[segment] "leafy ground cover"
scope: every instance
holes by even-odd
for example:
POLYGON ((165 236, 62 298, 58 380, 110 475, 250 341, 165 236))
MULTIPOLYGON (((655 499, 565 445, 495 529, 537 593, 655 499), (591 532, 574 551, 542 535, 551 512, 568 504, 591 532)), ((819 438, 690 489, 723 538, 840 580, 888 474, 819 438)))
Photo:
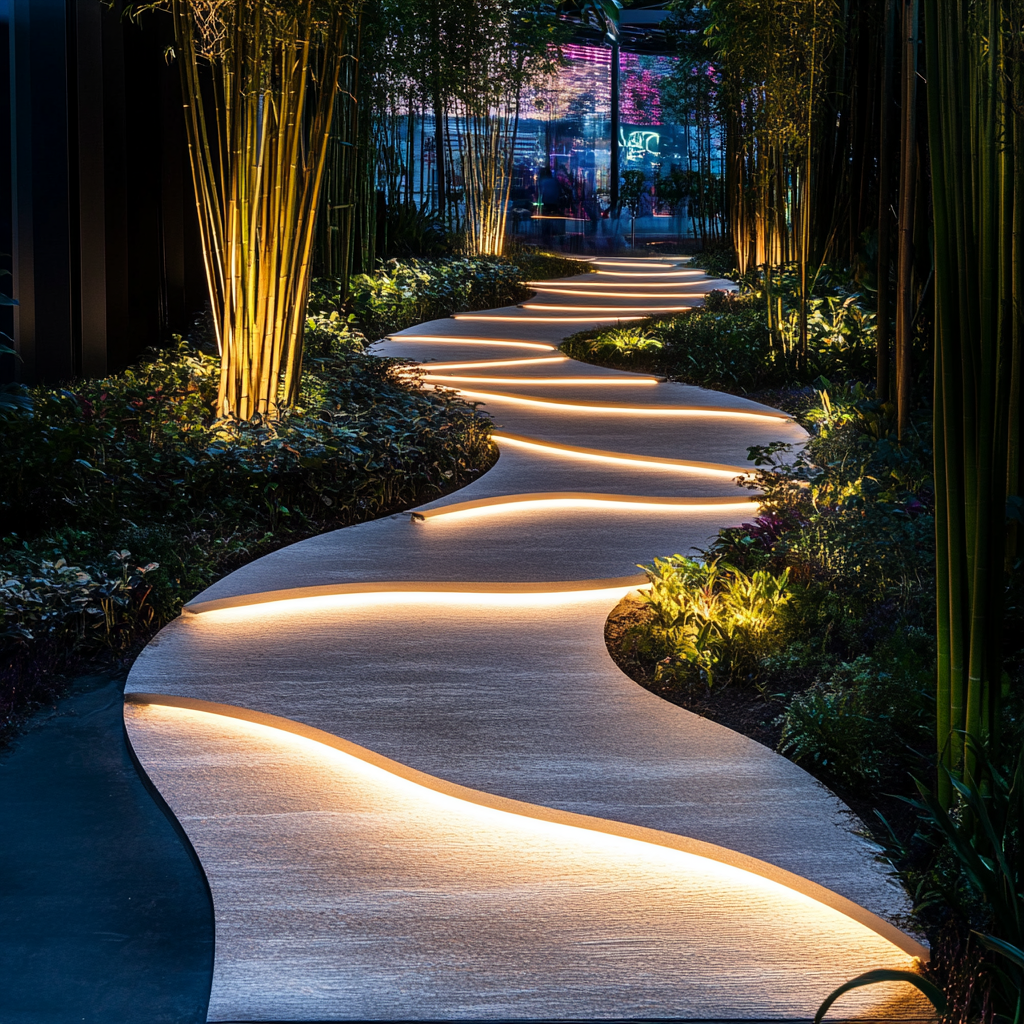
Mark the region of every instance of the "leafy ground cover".
MULTIPOLYGON (((390 259, 372 274, 357 275, 350 281, 349 304, 352 312, 368 338, 374 339, 428 320, 446 317, 455 312, 504 306, 520 302, 531 294, 524 282, 572 275, 593 270, 588 263, 523 247, 506 257, 466 257, 452 256, 430 259, 390 259)), ((320 287, 320 301, 331 302, 331 287, 326 283, 320 287)))
POLYGON ((181 341, 116 377, 78 382, 66 389, 17 390, 1 407, 0 459, 11 468, 0 480, 0 739, 30 704, 50 700, 59 691, 61 672, 79 670, 91 657, 125 661, 193 595, 242 563, 301 538, 410 507, 467 484, 494 460, 487 419, 449 392, 421 390, 397 360, 376 358, 364 351, 367 337, 454 312, 513 301, 528 294, 523 280, 579 273, 587 264, 523 248, 511 259, 393 260, 352 281, 351 303, 342 309, 337 282, 318 281, 312 290, 306 327, 307 356, 300 405, 277 421, 215 422, 213 415, 220 361, 181 341))
POLYGON ((220 362, 182 343, 115 377, 78 382, 66 390, 35 389, 32 415, 7 414, 0 438, 0 458, 9 469, 0 481, 0 730, 10 726, 28 704, 53 698, 58 675, 92 656, 127 657, 199 590, 242 563, 302 537, 393 512, 465 485, 493 460, 488 421, 450 393, 423 390, 398 371, 401 363, 364 354, 361 338, 336 312, 312 314, 307 335, 311 350, 303 383, 303 404, 278 422, 215 423, 212 413, 220 362))

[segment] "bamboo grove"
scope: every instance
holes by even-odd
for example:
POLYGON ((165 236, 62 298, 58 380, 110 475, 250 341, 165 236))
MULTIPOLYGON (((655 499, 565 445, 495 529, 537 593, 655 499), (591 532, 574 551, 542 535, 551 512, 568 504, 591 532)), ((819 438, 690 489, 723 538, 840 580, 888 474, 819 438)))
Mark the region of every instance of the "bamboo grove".
POLYGON ((700 51, 717 78, 712 116, 723 143, 725 216, 739 271, 760 275, 775 343, 805 351, 807 302, 820 269, 829 264, 855 268, 863 284, 878 296, 878 394, 894 403, 901 430, 907 430, 912 396, 914 338, 930 296, 929 197, 921 179, 920 153, 928 150, 920 90, 918 5, 904 0, 868 0, 854 5, 832 0, 712 0, 700 8, 681 1, 676 20, 691 31, 681 36, 681 51, 692 65, 700 51), (781 324, 782 292, 792 279, 799 309, 798 331, 789 339, 781 324))
POLYGON ((1007 498, 1019 496, 1021 463, 1020 438, 1021 334, 1024 275, 1020 248, 1024 234, 1024 51, 1024 6, 1016 0, 971 4, 958 0, 931 0, 924 7, 930 164, 934 215, 935 315, 935 464, 938 588, 938 738, 943 764, 972 781, 976 767, 972 745, 964 749, 964 733, 985 742, 998 731, 1001 690, 1001 608, 1004 562, 1018 554, 1018 529, 1007 525, 1007 498))
MULTIPOLYGON (((1020 516, 1021 228, 1024 223, 1024 85, 1024 7, 1019 0, 870 0, 852 5, 833 0, 711 0, 704 7, 677 4, 684 75, 714 73, 712 117, 724 143, 725 219, 739 270, 757 277, 771 318, 778 320, 783 289, 789 288, 802 309, 797 347, 806 342, 806 303, 815 277, 828 263, 851 268, 877 299, 877 395, 894 414, 900 439, 909 434, 912 409, 927 401, 926 381, 933 377, 937 568, 937 741, 942 765, 970 779, 974 770, 967 733, 983 743, 995 738, 1000 715, 1003 570, 1019 556, 1018 525, 1006 510, 1020 516)), ((943 800, 952 798, 947 776, 942 775, 943 800)))
POLYGON ((342 112, 334 135, 332 165, 345 170, 329 176, 324 202, 331 225, 323 231, 318 252, 321 269, 332 273, 342 266, 364 272, 389 251, 389 231, 396 224, 439 222, 462 239, 463 250, 474 255, 499 255, 504 249, 512 162, 524 89, 554 69, 559 56, 551 47, 561 36, 555 8, 545 4, 517 5, 500 0, 454 3, 386 0, 363 8, 353 53, 357 59, 347 77, 346 94, 358 99, 354 115, 342 112))
POLYGON ((328 143, 353 6, 345 0, 163 0, 150 6, 171 11, 174 27, 174 55, 180 71, 188 142, 213 324, 222 361, 218 408, 222 417, 276 416, 280 407, 296 403, 300 386, 304 317, 312 264, 315 223, 327 161, 328 143))

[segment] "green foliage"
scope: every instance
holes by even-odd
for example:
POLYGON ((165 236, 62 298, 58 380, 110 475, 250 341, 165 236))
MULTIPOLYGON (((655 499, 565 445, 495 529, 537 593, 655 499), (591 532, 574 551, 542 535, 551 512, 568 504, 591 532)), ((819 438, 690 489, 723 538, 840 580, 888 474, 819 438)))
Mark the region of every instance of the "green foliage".
POLYGON ((849 791, 861 791, 899 773, 901 763, 897 753, 909 744, 926 748, 932 723, 928 696, 931 680, 931 664, 928 637, 919 630, 916 636, 901 635, 899 644, 890 642, 871 655, 862 655, 848 663, 839 663, 824 681, 816 682, 793 698, 783 716, 779 752, 849 791))
POLYGON ((623 172, 619 192, 620 199, 634 218, 639 214, 641 198, 646 193, 646 176, 642 170, 628 170, 623 172))
POLYGON ((372 340, 421 322, 448 316, 458 311, 498 307, 520 301, 530 294, 521 283, 519 268, 509 260, 499 257, 448 257, 435 260, 389 260, 372 274, 357 275, 350 280, 349 300, 357 320, 366 336, 372 340))
POLYGON ((917 988, 931 1003, 937 1013, 942 1017, 947 1013, 948 1006, 945 994, 929 980, 914 972, 899 970, 877 969, 860 975, 839 987, 825 999, 814 1016, 814 1024, 819 1024, 833 1004, 844 994, 855 989, 876 984, 899 982, 909 983, 917 988))
POLYGON ((54 561, 29 559, 16 552, 8 560, 5 577, 0 585, 0 643, 44 639, 49 643, 64 641, 70 636, 76 640, 88 633, 105 645, 120 649, 130 640, 133 626, 140 622, 145 626, 153 621, 154 607, 148 600, 151 587, 146 577, 160 566, 155 562, 139 567, 133 564, 130 550, 110 551, 104 564, 86 569, 68 564, 63 557, 54 561))
POLYGON ((641 594, 655 615, 648 639, 667 652, 659 667, 659 678, 673 678, 679 682, 699 680, 709 687, 735 680, 756 678, 763 660, 777 645, 779 614, 788 599, 788 571, 776 575, 761 569, 749 574, 720 560, 703 563, 676 554, 643 567, 652 587, 641 594))
POLYGON ((856 794, 899 788, 928 745, 935 711, 929 692, 934 662, 934 524, 930 512, 930 452, 924 442, 898 444, 892 436, 887 410, 856 386, 836 386, 819 379, 818 402, 803 417, 813 436, 799 452, 782 442, 750 449, 754 470, 745 483, 759 491, 759 514, 753 521, 720 531, 700 563, 679 557, 655 561, 651 574, 653 618, 634 629, 634 650, 649 661, 661 661, 657 676, 684 682, 731 679, 754 682, 763 693, 776 686, 792 695, 775 726, 781 729, 780 750, 833 785, 856 794), (766 611, 753 633, 730 627, 731 606, 743 606, 760 592, 766 611))
POLYGON ((678 316, 648 319, 632 325, 628 330, 638 337, 649 339, 643 346, 626 346, 619 343, 623 328, 584 332, 571 336, 562 346, 563 351, 574 358, 606 365, 655 372, 700 385, 745 390, 772 383, 775 378, 770 369, 770 347, 760 311, 738 302, 725 300, 725 305, 717 305, 713 299, 707 305, 678 316))
MULTIPOLYGON (((531 295, 523 281, 569 276, 594 270, 587 262, 558 256, 522 246, 506 257, 450 257, 439 259, 390 259, 373 273, 354 276, 349 283, 349 303, 360 326, 368 338, 375 339, 427 320, 445 317, 457 312, 503 306, 521 301, 531 295)), ((320 308, 337 310, 340 306, 340 289, 331 281, 319 281, 313 289, 320 308)))
POLYGON ((389 259, 406 259, 410 258, 433 259, 450 256, 453 250, 452 241, 442 222, 432 214, 410 203, 401 203, 388 207, 385 225, 385 245, 384 258, 389 259))
POLYGON ((372 518, 431 498, 470 481, 491 459, 487 420, 448 391, 423 391, 403 374, 401 362, 363 355, 358 337, 344 319, 314 314, 311 334, 320 355, 310 355, 302 384, 303 406, 274 421, 222 422, 213 417, 220 363, 180 345, 112 378, 78 383, 75 391, 35 389, 33 417, 9 417, 0 436, 0 458, 10 471, 0 476, 0 667, 0 716, 18 701, 16 680, 28 656, 73 645, 83 651, 123 646, 143 628, 160 625, 177 614, 183 602, 235 566, 301 537, 372 518), (110 551, 117 552, 117 573, 110 572, 110 551))
POLYGON ((968 784, 951 773, 944 773, 955 795, 954 806, 948 810, 930 788, 918 782, 919 799, 913 802, 920 814, 925 836, 935 852, 928 870, 910 877, 920 906, 937 905, 953 909, 961 920, 968 923, 991 954, 987 972, 996 1013, 1011 1021, 1020 1018, 1024 988, 1024 862, 1021 827, 1024 822, 1024 751, 1019 751, 1006 771, 968 735, 965 743, 974 756, 985 783, 968 784))
POLYGON ((533 246, 523 244, 511 238, 506 245, 505 257, 518 267, 522 281, 536 281, 575 276, 584 273, 596 273, 596 268, 590 261, 577 259, 545 251, 533 246))
POLYGON ((640 327, 628 326, 615 328, 601 332, 594 338, 586 338, 581 342, 590 354, 598 356, 611 356, 616 358, 631 359, 639 354, 663 348, 663 342, 655 336, 640 327))
POLYGON ((724 279, 733 279, 737 278, 735 255, 731 249, 725 248, 706 248, 690 258, 687 265, 692 268, 704 270, 710 277, 724 279))
MULTIPOLYGON (((859 294, 831 295, 810 299, 808 357, 804 363, 798 357, 794 340, 798 334, 796 308, 783 304, 785 326, 782 339, 774 341, 761 296, 753 292, 737 295, 725 292, 710 292, 701 307, 667 318, 650 318, 632 328, 662 343, 660 353, 649 352, 644 368, 694 384, 741 392, 767 388, 809 384, 819 376, 846 381, 870 379, 874 354, 874 315, 864 307, 859 294)), ((623 355, 617 346, 604 340, 616 328, 575 334, 562 347, 573 358, 617 366, 623 355)))

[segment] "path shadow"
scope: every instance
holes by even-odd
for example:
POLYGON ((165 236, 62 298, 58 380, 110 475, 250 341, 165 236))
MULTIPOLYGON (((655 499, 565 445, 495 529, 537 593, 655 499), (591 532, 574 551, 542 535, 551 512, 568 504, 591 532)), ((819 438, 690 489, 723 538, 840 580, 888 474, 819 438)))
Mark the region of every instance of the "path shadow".
POLYGON ((125 740, 122 713, 124 680, 90 676, 79 680, 58 707, 38 714, 12 748, 0 755, 0 984, 0 1019, 7 1024, 108 1024, 205 1022, 212 976, 214 927, 212 903, 206 880, 189 842, 139 776, 125 740))

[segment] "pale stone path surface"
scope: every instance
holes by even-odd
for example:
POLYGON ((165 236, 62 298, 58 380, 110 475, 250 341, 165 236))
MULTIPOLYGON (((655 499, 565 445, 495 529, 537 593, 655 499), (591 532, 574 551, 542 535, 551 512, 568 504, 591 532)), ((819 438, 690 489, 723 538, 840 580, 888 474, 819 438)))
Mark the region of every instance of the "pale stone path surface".
MULTIPOLYGON (((747 519, 757 509, 734 483, 750 445, 805 436, 785 415, 740 398, 572 362, 556 350, 565 335, 598 323, 696 303, 718 283, 676 261, 597 260, 598 273, 544 284, 524 306, 456 316, 402 332, 374 350, 422 363, 425 379, 479 401, 497 424, 498 465, 470 486, 418 510, 316 537, 260 559, 208 588, 140 656, 127 683, 126 727, 138 758, 186 830, 209 877, 218 928, 210 1020, 479 1019, 801 1019, 839 983, 871 967, 909 968, 924 950, 890 923, 907 912, 906 902, 841 802, 802 770, 755 742, 662 701, 623 676, 604 649, 603 623, 617 600, 637 583, 638 563, 703 544, 721 527, 747 519)), ((861 991, 846 1011, 881 1017, 927 1016, 908 985, 861 991)))

